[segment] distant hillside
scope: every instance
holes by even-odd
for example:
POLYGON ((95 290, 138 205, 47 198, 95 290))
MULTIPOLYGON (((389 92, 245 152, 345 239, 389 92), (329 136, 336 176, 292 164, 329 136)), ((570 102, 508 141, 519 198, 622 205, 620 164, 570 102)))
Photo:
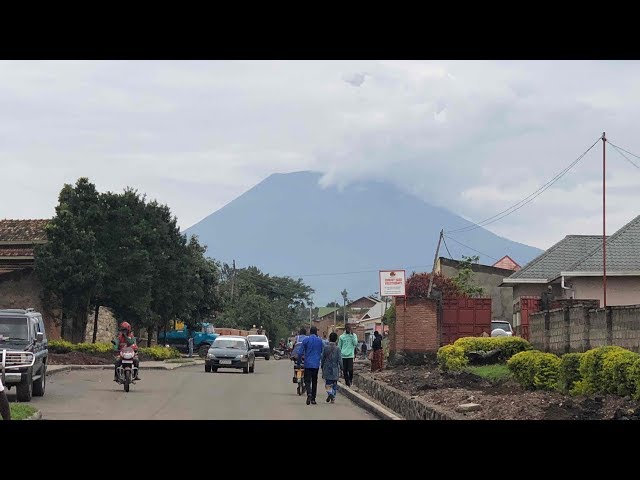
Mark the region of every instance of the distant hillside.
MULTIPOLYGON (((254 265, 273 275, 301 276, 316 290, 315 303, 321 305, 340 298, 340 291, 346 288, 351 299, 379 291, 377 270, 423 266, 415 270, 426 271, 431 269, 439 231, 444 226, 453 227, 468 225, 467 221, 444 209, 432 206, 390 184, 375 182, 355 184, 341 191, 336 186, 324 189, 317 184, 322 175, 312 172, 298 172, 287 174, 274 174, 225 206, 186 230, 186 234, 196 234, 208 248, 208 256, 229 263, 235 258, 237 266, 254 265), (370 270, 375 271, 337 275, 317 275, 370 270)), ((508 255, 523 265, 540 253, 539 249, 505 239, 482 228, 455 236, 463 243, 496 258, 508 255)), ((455 258, 476 253, 450 241, 448 247, 455 258)), ((481 263, 492 265, 495 261, 481 256, 481 263)), ((443 247, 441 255, 448 256, 443 247)))

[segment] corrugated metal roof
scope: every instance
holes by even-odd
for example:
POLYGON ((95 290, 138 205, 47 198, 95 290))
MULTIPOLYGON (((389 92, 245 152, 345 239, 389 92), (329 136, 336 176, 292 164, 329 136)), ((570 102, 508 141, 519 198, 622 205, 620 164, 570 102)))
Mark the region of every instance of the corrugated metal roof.
POLYGON ((595 235, 568 235, 562 240, 551 247, 526 265, 522 269, 507 277, 511 280, 520 280, 537 279, 550 280, 558 277, 561 271, 569 270, 567 267, 575 264, 591 252, 602 242, 602 237, 595 235))
MULTIPOLYGON (((606 243, 607 273, 627 271, 640 271, 640 214, 607 239, 606 243)), ((597 272, 603 269, 601 241, 603 237, 599 237, 600 243, 595 247, 584 257, 566 268, 561 271, 580 272, 597 272)))

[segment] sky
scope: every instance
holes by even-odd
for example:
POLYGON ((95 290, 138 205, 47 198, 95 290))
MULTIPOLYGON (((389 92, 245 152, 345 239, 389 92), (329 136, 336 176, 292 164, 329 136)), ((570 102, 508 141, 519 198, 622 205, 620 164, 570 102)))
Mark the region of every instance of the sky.
MULTIPOLYGON (((524 198, 565 168, 606 132, 612 142, 640 156, 640 62, 631 61, 0 61, 0 218, 51 218, 62 186, 86 175, 102 191, 120 191, 129 185, 170 206, 183 229, 191 226, 273 173, 313 170, 323 172, 322 184, 346 187, 354 181, 387 180, 426 200, 476 222, 491 216, 524 198)), ((567 174, 531 203, 487 228, 501 236, 545 249, 569 234, 601 234, 602 230, 602 148, 601 141, 567 174)), ((640 171, 608 146, 607 151, 607 229, 610 234, 640 213, 640 171)))

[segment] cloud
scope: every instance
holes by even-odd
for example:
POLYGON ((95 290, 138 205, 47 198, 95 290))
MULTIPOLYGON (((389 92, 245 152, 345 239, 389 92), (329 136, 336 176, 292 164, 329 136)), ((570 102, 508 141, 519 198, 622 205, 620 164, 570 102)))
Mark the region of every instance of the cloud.
MULTIPOLYGON (((62 184, 87 175, 102 189, 120 190, 129 184, 171 206, 182 227, 188 227, 272 173, 313 169, 323 172, 322 184, 346 187, 355 180, 388 180, 428 201, 447 208, 473 221, 489 217, 528 195, 574 160, 605 131, 614 143, 640 154, 634 126, 640 122, 639 62, 483 61, 182 61, 0 62, 0 162, 4 182, 0 194, 0 218, 51 216, 62 184)), ((515 213, 488 228, 513 239, 544 248, 570 233, 599 233, 601 150, 600 145, 544 194, 515 213)), ((609 148, 608 229, 614 230, 637 214, 639 171, 609 148)))

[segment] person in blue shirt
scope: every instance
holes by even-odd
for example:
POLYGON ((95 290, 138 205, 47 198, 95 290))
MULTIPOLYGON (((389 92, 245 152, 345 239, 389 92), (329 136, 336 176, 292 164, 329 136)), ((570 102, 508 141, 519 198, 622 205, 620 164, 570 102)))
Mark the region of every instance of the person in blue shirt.
POLYGON ((307 395, 306 404, 316 404, 317 382, 323 348, 323 341, 317 335, 317 327, 313 325, 310 329, 310 335, 302 341, 302 354, 304 358, 305 366, 304 376, 307 389, 307 395))

